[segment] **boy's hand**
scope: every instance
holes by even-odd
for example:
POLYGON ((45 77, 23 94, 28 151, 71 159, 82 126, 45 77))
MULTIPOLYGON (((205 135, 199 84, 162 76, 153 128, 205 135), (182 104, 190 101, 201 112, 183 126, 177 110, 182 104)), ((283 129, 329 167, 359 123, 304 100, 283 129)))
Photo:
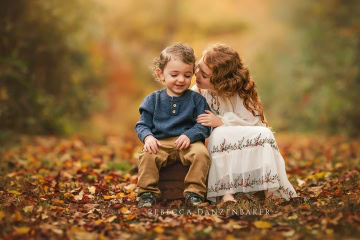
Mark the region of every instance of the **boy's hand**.
POLYGON ((153 153, 157 153, 158 149, 158 146, 161 146, 161 143, 156 138, 151 135, 148 135, 144 140, 144 151, 146 152, 153 153))
POLYGON ((218 127, 223 125, 223 123, 221 119, 210 111, 209 110, 205 110, 206 113, 204 114, 200 114, 197 118, 197 122, 204 126, 213 127, 218 127))
POLYGON ((177 149, 182 150, 188 148, 190 144, 190 139, 185 135, 180 135, 179 138, 177 138, 175 142, 176 148, 177 149))

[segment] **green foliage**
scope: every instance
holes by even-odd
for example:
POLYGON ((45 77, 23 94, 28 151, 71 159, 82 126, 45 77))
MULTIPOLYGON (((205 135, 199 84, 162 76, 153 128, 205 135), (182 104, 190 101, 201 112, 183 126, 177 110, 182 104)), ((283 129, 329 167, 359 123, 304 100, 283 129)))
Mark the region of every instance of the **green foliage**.
MULTIPOLYGON (((268 66, 280 68, 282 72, 270 73, 273 79, 277 77, 278 86, 271 94, 280 96, 288 101, 273 102, 279 106, 274 107, 276 114, 285 120, 286 124, 281 126, 291 129, 308 130, 323 130, 331 134, 342 133, 352 137, 360 137, 360 126, 358 122, 360 118, 360 108, 357 103, 360 90, 360 70, 359 66, 360 54, 360 22, 358 17, 360 13, 360 5, 355 1, 339 1, 333 0, 326 3, 311 0, 298 2, 286 10, 290 12, 285 18, 291 28, 289 35, 287 50, 276 54, 276 67, 273 62, 268 66)), ((268 58, 266 64, 271 63, 268 58)))
POLYGON ((31 1, 21 0, 19 1, 4 1, 0 9, 0 100, 0 132, 7 130, 24 133, 68 133, 72 131, 73 123, 84 118, 92 110, 94 99, 91 93, 99 83, 98 78, 92 69, 89 57, 89 45, 83 40, 85 36, 80 35, 80 30, 86 26, 85 12, 90 10, 81 0, 71 1, 31 1))

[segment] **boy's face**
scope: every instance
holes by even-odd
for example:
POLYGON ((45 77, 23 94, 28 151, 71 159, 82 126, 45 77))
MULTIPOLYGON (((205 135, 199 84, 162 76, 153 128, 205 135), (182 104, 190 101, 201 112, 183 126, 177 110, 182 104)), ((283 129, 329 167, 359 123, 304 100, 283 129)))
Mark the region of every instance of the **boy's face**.
POLYGON ((191 81, 193 74, 193 64, 187 64, 179 59, 172 57, 165 67, 164 71, 157 69, 158 74, 165 85, 167 90, 167 94, 170 96, 181 96, 185 90, 186 90, 190 87, 191 81))

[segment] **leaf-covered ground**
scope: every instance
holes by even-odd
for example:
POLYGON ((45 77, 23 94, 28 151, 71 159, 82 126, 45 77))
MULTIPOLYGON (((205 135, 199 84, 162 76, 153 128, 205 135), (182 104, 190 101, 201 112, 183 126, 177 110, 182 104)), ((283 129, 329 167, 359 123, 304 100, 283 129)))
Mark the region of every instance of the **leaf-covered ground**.
POLYGON ((0 150, 0 239, 169 239, 235 239, 245 237, 251 239, 327 239, 360 238, 360 180, 359 176, 360 164, 360 141, 349 141, 341 137, 328 138, 315 136, 283 135, 277 138, 280 150, 285 159, 288 176, 300 197, 289 202, 268 200, 264 203, 241 196, 237 204, 232 206, 212 205, 206 203, 197 209, 185 209, 181 201, 163 202, 150 211, 137 209, 135 189, 137 178, 136 173, 129 171, 136 162, 137 155, 141 148, 136 140, 130 137, 107 136, 103 142, 95 144, 80 138, 62 139, 51 137, 24 137, 15 144, 0 150))

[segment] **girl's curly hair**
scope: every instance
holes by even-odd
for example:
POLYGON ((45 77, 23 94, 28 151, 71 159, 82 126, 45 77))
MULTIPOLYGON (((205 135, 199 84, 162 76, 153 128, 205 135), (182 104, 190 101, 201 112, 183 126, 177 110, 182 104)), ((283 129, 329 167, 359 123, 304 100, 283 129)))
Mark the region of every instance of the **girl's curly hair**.
POLYGON ((238 94, 243 100, 244 106, 255 116, 259 116, 262 122, 268 127, 269 127, 264 115, 260 98, 258 96, 255 83, 251 78, 248 68, 243 63, 238 53, 227 45, 223 44, 215 44, 208 47, 203 53, 203 61, 213 71, 210 81, 214 86, 215 92, 222 97, 229 97, 238 94))
POLYGON ((155 80, 161 82, 161 81, 157 73, 156 74, 156 69, 160 69, 163 72, 167 64, 171 59, 171 57, 178 58, 182 61, 187 64, 193 64, 193 72, 195 72, 195 64, 196 58, 194 52, 194 50, 188 45, 184 43, 176 43, 167 47, 161 52, 160 56, 154 59, 153 63, 150 67, 150 69, 153 73, 155 80))

